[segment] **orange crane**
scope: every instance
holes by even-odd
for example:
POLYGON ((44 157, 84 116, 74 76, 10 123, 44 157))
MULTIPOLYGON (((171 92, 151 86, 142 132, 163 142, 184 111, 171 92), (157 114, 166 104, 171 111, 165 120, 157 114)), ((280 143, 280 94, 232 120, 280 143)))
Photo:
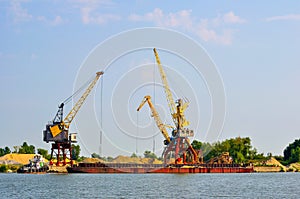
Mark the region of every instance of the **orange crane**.
MULTIPOLYGON (((63 120, 63 112, 64 102, 60 104, 59 109, 54 119, 50 123, 46 125, 46 129, 43 132, 43 140, 48 143, 48 142, 52 142, 51 155, 51 159, 53 158, 53 154, 56 150, 57 161, 56 165, 60 165, 61 156, 60 152, 62 152, 63 165, 67 165, 67 154, 69 150, 69 159, 72 160, 72 148, 71 143, 76 143, 76 134, 69 134, 69 129, 70 125, 73 120, 86 99, 94 87, 101 75, 103 75, 103 71, 96 73, 96 77, 92 80, 88 87, 79 99, 65 118, 63 120)), ((66 101, 71 98, 68 98, 66 101)), ((72 164, 72 161, 69 162, 72 164)))
POLYGON ((162 133, 165 139, 164 142, 165 145, 168 145, 171 141, 171 139, 166 129, 164 124, 162 122, 157 111, 156 110, 151 100, 151 98, 148 94, 147 96, 145 96, 143 100, 137 109, 137 111, 141 111, 140 110, 144 105, 147 102, 150 108, 152 113, 152 117, 153 117, 159 129, 162 133))
POLYGON ((199 158, 197 152, 193 148, 189 141, 188 137, 193 137, 194 135, 193 130, 188 130, 190 129, 184 127, 189 125, 189 121, 186 120, 184 113, 189 104, 188 102, 183 102, 183 99, 178 99, 175 104, 167 79, 166 75, 157 52, 155 48, 153 50, 156 58, 157 66, 158 66, 163 85, 171 115, 175 125, 176 129, 173 130, 172 135, 174 138, 172 142, 166 147, 163 153, 164 158, 166 162, 167 156, 171 156, 168 154, 175 151, 175 163, 181 163, 183 158, 183 163, 187 163, 187 153, 190 153, 192 157, 189 163, 199 163, 199 158))

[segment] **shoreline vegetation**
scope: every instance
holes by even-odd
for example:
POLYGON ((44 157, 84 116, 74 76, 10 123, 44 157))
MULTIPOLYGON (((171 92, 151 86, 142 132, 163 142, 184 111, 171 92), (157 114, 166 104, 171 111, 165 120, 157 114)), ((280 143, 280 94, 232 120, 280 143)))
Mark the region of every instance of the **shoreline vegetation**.
MULTIPOLYGON (((271 152, 266 155, 263 153, 258 153, 256 148, 252 147, 250 138, 248 137, 243 138, 239 137, 235 137, 224 141, 211 144, 202 142, 195 140, 192 143, 193 148, 202 152, 204 162, 208 162, 212 158, 220 156, 223 152, 228 152, 232 158, 234 163, 243 164, 250 164, 254 166, 254 172, 296 172, 300 171, 300 139, 296 140, 285 148, 283 152, 283 156, 273 156, 271 152)), ((36 153, 42 155, 45 159, 50 160, 50 155, 48 154, 48 150, 39 148, 35 151, 35 147, 24 142, 23 145, 14 147, 14 151, 12 153, 9 147, 0 148, 0 173, 8 173, 15 172, 24 165, 28 164, 36 153)), ((162 164, 162 158, 147 150, 143 153, 144 157, 138 156, 134 153, 130 156, 124 156, 120 155, 114 158, 112 157, 101 157, 95 153, 91 154, 91 157, 87 157, 79 156, 80 152, 80 145, 74 145, 74 151, 71 153, 74 154, 73 160, 77 162, 83 162, 92 163, 96 162, 111 163, 127 163, 150 164, 162 164)))

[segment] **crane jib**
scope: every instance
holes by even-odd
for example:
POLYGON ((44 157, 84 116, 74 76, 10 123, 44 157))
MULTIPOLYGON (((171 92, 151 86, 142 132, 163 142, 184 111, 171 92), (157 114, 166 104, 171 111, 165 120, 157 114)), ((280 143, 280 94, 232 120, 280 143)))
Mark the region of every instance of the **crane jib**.
POLYGON ((104 72, 98 72, 97 71, 96 76, 92 82, 90 83, 88 87, 65 118, 62 121, 63 113, 63 107, 64 103, 62 103, 59 107, 58 113, 56 115, 52 123, 54 124, 50 125, 47 125, 46 130, 46 135, 44 135, 44 139, 46 142, 53 141, 60 141, 60 139, 62 139, 66 140, 65 136, 58 137, 58 135, 62 133, 62 132, 66 132, 66 136, 67 136, 69 127, 72 121, 83 104, 85 100, 88 96, 94 87, 100 77, 103 73, 104 72), (50 132, 51 136, 48 135, 50 132))

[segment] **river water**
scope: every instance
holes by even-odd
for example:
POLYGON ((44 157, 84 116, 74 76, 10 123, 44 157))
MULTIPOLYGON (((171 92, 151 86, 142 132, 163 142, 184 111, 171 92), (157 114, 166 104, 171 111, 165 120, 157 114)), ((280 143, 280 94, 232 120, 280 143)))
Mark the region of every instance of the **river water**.
POLYGON ((300 173, 251 173, 249 174, 37 174, 0 174, 0 198, 97 198, 300 198, 300 173))

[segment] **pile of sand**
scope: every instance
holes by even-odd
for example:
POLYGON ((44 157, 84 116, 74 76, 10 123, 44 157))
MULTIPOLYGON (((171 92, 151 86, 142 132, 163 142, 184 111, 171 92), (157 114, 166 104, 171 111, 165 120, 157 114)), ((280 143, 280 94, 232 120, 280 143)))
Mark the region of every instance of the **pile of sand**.
POLYGON ((162 164, 163 162, 157 159, 153 159, 155 160, 151 163, 154 164, 162 164))
POLYGON ((287 169, 290 171, 300 171, 300 164, 298 161, 297 163, 293 163, 289 165, 287 169))
POLYGON ((286 166, 284 166, 277 160, 273 157, 272 157, 266 161, 265 164, 265 165, 269 166, 273 166, 280 167, 284 168, 286 166))
POLYGON ((16 164, 28 164, 30 159, 34 159, 32 158, 36 155, 34 154, 16 154, 12 153, 14 154, 7 154, 1 157, 0 158, 0 162, 5 162, 9 163, 10 162, 16 164))
POLYGON ((266 161, 264 161, 262 165, 256 165, 255 167, 255 171, 260 172, 272 172, 283 171, 281 170, 285 171, 288 169, 277 160, 273 157, 272 157, 266 161))
POLYGON ((120 155, 113 159, 112 163, 127 163, 144 164, 162 164, 162 162, 156 159, 148 158, 133 157, 123 156, 120 155))
POLYGON ((98 163, 99 162, 104 163, 104 161, 98 158, 85 158, 80 162, 87 163, 98 163))

